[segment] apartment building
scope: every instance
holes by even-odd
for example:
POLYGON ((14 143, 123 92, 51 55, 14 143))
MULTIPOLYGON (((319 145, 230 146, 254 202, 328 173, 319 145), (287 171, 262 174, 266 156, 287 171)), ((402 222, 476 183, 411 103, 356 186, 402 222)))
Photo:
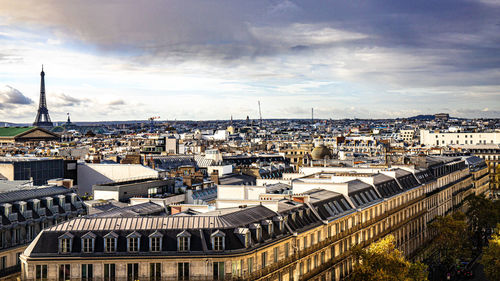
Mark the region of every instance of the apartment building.
POLYGON ((460 145, 493 144, 500 145, 500 132, 444 132, 438 131, 420 130, 420 143, 426 146, 437 146, 460 145))
POLYGON ((430 237, 426 226, 435 216, 446 214, 460 208, 465 197, 475 191, 474 179, 465 161, 459 157, 428 157, 418 166, 409 166, 386 169, 374 168, 347 168, 317 167, 305 168, 290 180, 294 195, 278 194, 260 194, 259 200, 235 201, 235 206, 202 213, 187 212, 165 217, 100 218, 82 217, 46 229, 35 239, 21 257, 23 280, 73 280, 319 280, 343 280, 349 275, 355 262, 350 255, 350 249, 356 245, 365 246, 388 234, 394 234, 399 249, 407 256, 414 259, 423 259, 428 254, 423 247, 430 237))
POLYGON ((0 233, 0 280, 9 280, 19 275, 21 267, 19 257, 29 244, 43 229, 70 219, 85 213, 85 209, 80 199, 74 191, 65 187, 57 186, 42 187, 22 186, 15 182, 0 181, 0 210, 1 214, 0 233))

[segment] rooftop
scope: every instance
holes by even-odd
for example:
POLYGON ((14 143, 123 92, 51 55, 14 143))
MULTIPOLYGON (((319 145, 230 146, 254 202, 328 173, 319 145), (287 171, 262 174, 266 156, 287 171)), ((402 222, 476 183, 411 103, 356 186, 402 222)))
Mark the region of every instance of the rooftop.
POLYGON ((18 135, 26 132, 32 129, 37 128, 35 127, 0 127, 0 137, 14 137, 18 135))

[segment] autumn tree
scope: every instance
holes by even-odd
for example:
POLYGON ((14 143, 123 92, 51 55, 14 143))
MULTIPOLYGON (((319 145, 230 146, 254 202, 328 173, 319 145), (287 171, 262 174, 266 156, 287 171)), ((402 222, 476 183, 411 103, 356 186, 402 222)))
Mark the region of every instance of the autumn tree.
POLYGON ((363 249, 358 247, 353 249, 353 256, 361 262, 356 264, 348 281, 362 281, 366 280, 381 281, 423 281, 427 280, 427 266, 419 262, 413 263, 405 259, 401 251, 396 248, 394 244, 394 236, 389 235, 380 240, 363 249))
POLYGON ((483 255, 480 262, 484 267, 484 271, 486 275, 489 280, 500 280, 500 223, 499 223, 492 237, 489 241, 489 245, 483 249, 483 255))
POLYGON ((470 258, 472 249, 470 241, 470 233, 465 214, 458 212, 451 215, 443 216, 437 216, 433 222, 429 226, 431 232, 435 234, 433 241, 433 246, 437 253, 436 257, 438 258, 437 262, 448 267, 455 264, 460 259, 470 258))

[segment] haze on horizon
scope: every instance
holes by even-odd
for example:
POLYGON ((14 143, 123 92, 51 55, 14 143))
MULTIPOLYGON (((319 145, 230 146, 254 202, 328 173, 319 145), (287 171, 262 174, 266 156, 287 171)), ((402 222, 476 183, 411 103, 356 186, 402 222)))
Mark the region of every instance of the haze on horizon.
POLYGON ((500 0, 380 1, 258 1, 223 0, 219 1, 156 1, 109 1, 81 0, 59 1, 18 1, 0 0, 0 121, 15 122, 33 122, 38 104, 41 64, 45 67, 48 107, 52 120, 61 122, 69 111, 73 121, 124 120, 144 120, 151 116, 161 116, 162 120, 195 120, 258 117, 257 101, 261 100, 263 118, 308 118, 312 107, 317 118, 392 118, 446 112, 455 117, 500 117, 500 0))

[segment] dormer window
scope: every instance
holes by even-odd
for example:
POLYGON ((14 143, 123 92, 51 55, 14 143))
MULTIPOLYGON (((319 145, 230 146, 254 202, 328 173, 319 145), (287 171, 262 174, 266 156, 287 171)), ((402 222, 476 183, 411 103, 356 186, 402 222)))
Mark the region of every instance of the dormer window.
POLYGON ((69 253, 71 252, 72 244, 73 237, 74 237, 71 233, 67 232, 66 233, 60 236, 59 239, 59 253, 69 253))
POLYGON ((156 231, 149 236, 150 242, 149 240, 150 247, 150 251, 153 252, 160 252, 162 248, 162 239, 163 235, 160 232, 156 231))
POLYGON ((17 203, 19 210, 19 211, 21 214, 25 213, 26 209, 27 210, 26 206, 26 202, 22 201, 21 201, 17 202, 17 203))
POLYGON ((190 249, 190 242, 191 234, 187 231, 185 230, 183 231, 177 235, 177 245, 178 251, 182 252, 191 250, 190 249))
POLYGON ((225 248, 225 233, 219 230, 215 231, 217 232, 212 233, 211 237, 212 247, 214 251, 223 251, 225 248))
POLYGON ((53 199, 51 197, 47 197, 45 198, 46 202, 46 206, 47 208, 51 208, 53 205, 53 199))
POLYGON ((140 236, 141 236, 138 232, 134 231, 134 232, 128 235, 127 238, 127 251, 130 252, 138 252, 140 248, 140 236))
POLYGON ((273 221, 275 221, 277 223, 279 231, 282 232, 284 227, 284 218, 280 216, 278 216, 273 219, 273 221))
POLYGON ((38 211, 40 208, 40 204, 39 200, 34 199, 32 202, 32 207, 34 211, 38 211))
POLYGON ((5 216, 8 217, 9 217, 9 216, 12 212, 12 205, 8 203, 4 203, 6 204, 3 204, 3 211, 5 216))
POLYGON ((118 235, 112 231, 104 236, 104 246, 105 252, 109 253, 116 252, 117 245, 117 241, 118 235))
POLYGON ((272 221, 270 220, 264 220, 263 219, 262 224, 266 229, 267 232, 269 236, 273 236, 274 230, 274 226, 272 221))
POLYGON ((58 198, 58 205, 62 207, 66 206, 65 205, 65 202, 66 200, 64 195, 59 195, 58 198))
POLYGON ((236 228, 233 232, 237 235, 241 242, 244 246, 246 248, 250 247, 250 240, 251 242, 250 232, 248 228, 236 228))
POLYGON ((256 223, 250 225, 250 229, 251 229, 255 237, 256 241, 260 241, 262 238, 262 228, 260 224, 256 223))
POLYGON ((88 232, 81 237, 82 248, 82 252, 85 253, 90 253, 94 252, 95 241, 96 235, 91 232, 88 232))

